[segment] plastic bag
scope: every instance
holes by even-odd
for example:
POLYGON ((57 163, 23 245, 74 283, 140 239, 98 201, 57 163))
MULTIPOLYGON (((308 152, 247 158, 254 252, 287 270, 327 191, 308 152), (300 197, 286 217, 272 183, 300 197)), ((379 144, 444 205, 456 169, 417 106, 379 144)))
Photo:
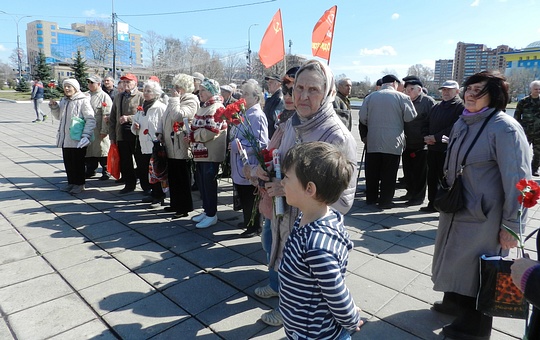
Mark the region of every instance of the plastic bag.
POLYGON ((120 179, 120 159, 119 152, 117 144, 114 143, 110 145, 110 146, 107 158, 107 164, 108 172, 116 179, 120 179))

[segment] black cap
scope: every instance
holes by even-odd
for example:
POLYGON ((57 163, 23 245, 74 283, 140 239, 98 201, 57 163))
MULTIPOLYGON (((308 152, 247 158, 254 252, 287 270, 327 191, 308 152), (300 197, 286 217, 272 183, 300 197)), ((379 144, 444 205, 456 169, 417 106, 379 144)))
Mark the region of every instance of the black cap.
POLYGON ((264 79, 268 81, 269 80, 275 80, 281 83, 281 79, 278 75, 274 74, 266 76, 265 77, 264 79))
POLYGON ((382 77, 380 80, 379 78, 376 82, 376 86, 382 86, 382 77))
POLYGON ((410 79, 412 80, 405 81, 405 86, 410 85, 420 85, 418 86, 423 87, 423 85, 421 81, 417 79, 410 79))
POLYGON ((389 75, 387 75, 382 78, 382 82, 383 84, 388 83, 397 82, 399 83, 400 81, 397 77, 391 74, 389 75))
POLYGON ((295 78, 296 74, 300 67, 301 66, 295 66, 297 67, 293 67, 288 70, 287 69, 286 76, 292 77, 290 78, 295 78))

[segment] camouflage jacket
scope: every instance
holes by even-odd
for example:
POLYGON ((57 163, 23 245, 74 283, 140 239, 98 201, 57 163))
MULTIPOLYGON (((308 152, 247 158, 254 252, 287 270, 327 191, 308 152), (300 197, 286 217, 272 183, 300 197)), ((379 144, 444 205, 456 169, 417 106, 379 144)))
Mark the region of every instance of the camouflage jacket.
POLYGON ((514 115, 514 117, 523 127, 528 138, 536 138, 540 137, 540 98, 535 99, 530 96, 527 96, 518 102, 514 115))

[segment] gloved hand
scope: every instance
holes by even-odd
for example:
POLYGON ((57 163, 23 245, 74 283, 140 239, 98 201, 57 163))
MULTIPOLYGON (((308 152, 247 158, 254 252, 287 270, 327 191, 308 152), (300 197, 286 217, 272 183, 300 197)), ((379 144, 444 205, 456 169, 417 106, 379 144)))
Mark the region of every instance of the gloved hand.
POLYGON ((82 137, 77 146, 77 148, 83 148, 87 146, 89 143, 90 145, 90 140, 86 137, 82 137))

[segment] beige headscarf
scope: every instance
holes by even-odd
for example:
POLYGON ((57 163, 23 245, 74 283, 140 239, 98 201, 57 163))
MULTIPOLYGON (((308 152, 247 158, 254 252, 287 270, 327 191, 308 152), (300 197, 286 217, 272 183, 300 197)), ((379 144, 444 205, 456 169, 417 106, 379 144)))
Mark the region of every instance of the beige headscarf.
POLYGON ((309 60, 300 67, 296 74, 295 83, 294 81, 295 87, 299 76, 302 72, 309 68, 314 70, 317 72, 322 71, 321 75, 325 80, 325 86, 324 90, 325 96, 321 104, 321 109, 327 105, 332 106, 336 95, 336 90, 334 78, 333 73, 329 67, 323 63, 317 60, 309 60))

